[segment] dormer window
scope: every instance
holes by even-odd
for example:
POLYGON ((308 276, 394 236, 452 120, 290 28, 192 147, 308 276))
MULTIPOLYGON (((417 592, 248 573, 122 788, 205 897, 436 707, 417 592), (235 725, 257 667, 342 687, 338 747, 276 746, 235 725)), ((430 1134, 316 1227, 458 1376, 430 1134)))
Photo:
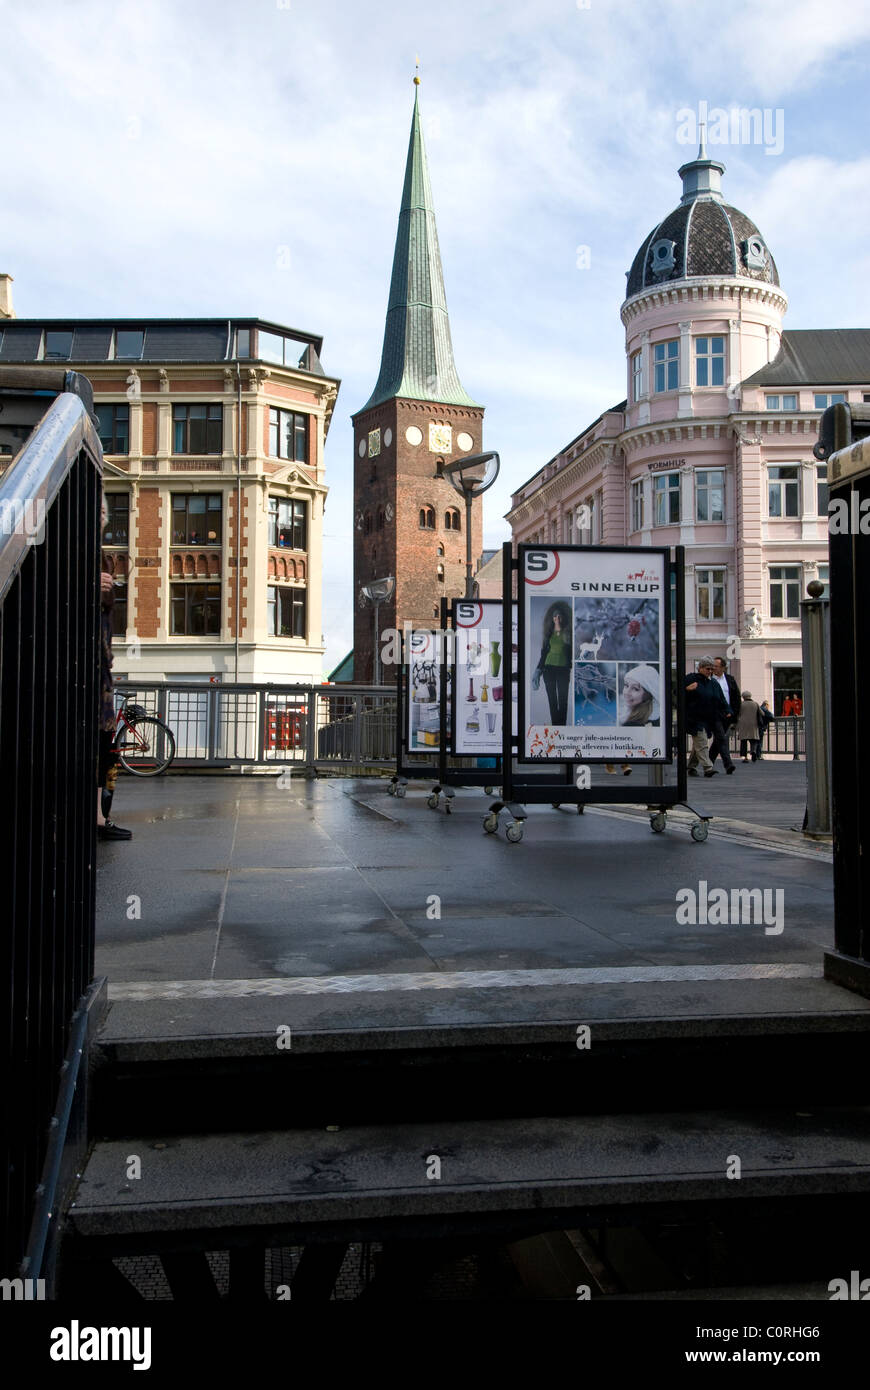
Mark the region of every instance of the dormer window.
POLYGON ((748 269, 764 270, 766 266, 766 248, 760 236, 755 235, 748 238, 742 242, 742 249, 746 265, 748 269))
POLYGON ((671 239, 661 238, 652 245, 650 253, 651 259, 651 269, 654 274, 664 274, 673 271, 675 267, 675 260, 674 255, 676 243, 671 239))

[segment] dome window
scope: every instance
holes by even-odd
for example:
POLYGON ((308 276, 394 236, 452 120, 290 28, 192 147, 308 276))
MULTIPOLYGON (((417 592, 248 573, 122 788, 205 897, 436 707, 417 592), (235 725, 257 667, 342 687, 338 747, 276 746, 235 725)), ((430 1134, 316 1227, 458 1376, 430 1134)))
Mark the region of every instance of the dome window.
POLYGON ((674 270, 675 266, 674 252, 676 243, 672 240, 662 238, 653 243, 651 250, 651 269, 654 274, 666 274, 674 270))
POLYGON ((746 265, 748 269, 762 270, 766 269, 766 249, 761 237, 754 235, 743 241, 742 248, 746 265))

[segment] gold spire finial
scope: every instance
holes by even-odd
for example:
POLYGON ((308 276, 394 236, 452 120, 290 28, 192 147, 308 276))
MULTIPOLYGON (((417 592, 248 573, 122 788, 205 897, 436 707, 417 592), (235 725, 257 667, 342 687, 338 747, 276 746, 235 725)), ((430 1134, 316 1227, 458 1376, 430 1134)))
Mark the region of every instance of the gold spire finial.
POLYGON ((413 81, 415 85, 419 86, 421 81, 419 74, 419 55, 415 55, 415 60, 416 72, 413 81))

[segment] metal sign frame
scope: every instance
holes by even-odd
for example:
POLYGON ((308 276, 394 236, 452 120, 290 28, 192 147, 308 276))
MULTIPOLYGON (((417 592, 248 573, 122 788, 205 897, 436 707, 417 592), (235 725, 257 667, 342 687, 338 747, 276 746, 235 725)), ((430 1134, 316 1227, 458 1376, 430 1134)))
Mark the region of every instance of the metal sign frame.
MULTIPOLYGON (((644 804, 651 812, 652 829, 664 830, 667 809, 686 802, 687 782, 684 680, 681 674, 686 668, 685 623, 684 547, 679 546, 665 552, 667 618, 665 622, 668 690, 671 670, 677 666, 676 701, 677 730, 675 743, 667 744, 676 759, 677 784, 663 784, 664 763, 645 759, 651 777, 647 784, 578 787, 572 772, 589 760, 578 759, 575 763, 537 760, 526 762, 512 759, 509 737, 503 736, 502 798, 491 806, 486 829, 495 832, 500 811, 507 809, 515 819, 506 832, 512 841, 522 838, 523 804, 574 804, 581 808, 586 804, 644 804), (553 768, 553 780, 530 776, 533 767, 553 768), (675 586, 676 618, 670 619, 670 585, 675 586), (556 769, 562 768, 562 780, 557 780, 556 769), (671 637, 671 623, 676 630, 671 637)), ((515 575, 519 588, 520 558, 514 559, 510 541, 503 544, 503 623, 509 622, 515 575)), ((524 669, 524 645, 526 638, 522 600, 518 595, 518 678, 524 669)), ((706 839, 709 816, 697 811, 698 820, 691 826, 692 837, 698 840, 706 839)), ((600 547, 536 546, 518 548, 518 557, 526 550, 581 549, 595 551, 600 547)), ((518 714, 522 720, 526 713, 520 690, 518 714)), ((634 551, 632 547, 606 547, 611 550, 634 551)), ((519 724, 521 741, 526 726, 519 724)))

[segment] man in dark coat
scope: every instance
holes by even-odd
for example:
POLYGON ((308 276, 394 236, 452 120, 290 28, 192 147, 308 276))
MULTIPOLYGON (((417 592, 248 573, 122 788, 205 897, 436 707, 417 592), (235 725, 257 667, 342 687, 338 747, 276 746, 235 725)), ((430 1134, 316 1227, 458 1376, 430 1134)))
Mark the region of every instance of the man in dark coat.
POLYGON ((727 660, 721 656, 714 659, 713 679, 721 691, 723 700, 727 707, 727 712, 714 728, 710 751, 711 763, 715 764, 716 758, 721 755, 726 772, 730 774, 734 773, 734 764, 728 747, 730 726, 739 722, 742 704, 741 691, 735 679, 727 672, 727 660))
POLYGON ((701 764, 705 777, 712 777, 717 771, 713 766, 708 750, 709 738, 715 726, 721 723, 727 713, 727 707, 718 685, 713 679, 713 659, 703 656, 698 664, 698 670, 685 676, 686 704, 686 726, 693 744, 688 763, 689 776, 697 776, 697 765, 701 764))

